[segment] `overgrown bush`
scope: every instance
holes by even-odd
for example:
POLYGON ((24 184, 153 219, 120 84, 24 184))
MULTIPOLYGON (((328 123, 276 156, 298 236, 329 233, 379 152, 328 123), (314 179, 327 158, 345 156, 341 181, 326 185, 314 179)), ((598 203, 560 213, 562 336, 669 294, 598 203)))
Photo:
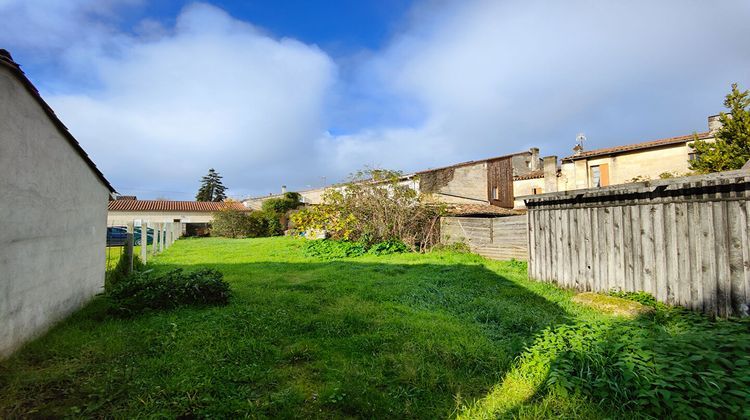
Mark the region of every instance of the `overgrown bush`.
POLYGON ((185 272, 181 269, 177 269, 161 274, 154 274, 150 271, 138 272, 125 279, 111 288, 107 295, 112 313, 124 316, 137 314, 146 310, 168 309, 186 305, 222 305, 227 304, 231 294, 230 286, 223 278, 222 272, 211 269, 203 269, 191 272, 185 272))
POLYGON ((233 238, 260 237, 267 236, 268 228, 268 224, 264 214, 256 211, 251 212, 247 212, 230 208, 226 208, 213 213, 213 220, 211 228, 212 235, 233 238))
POLYGON ((442 212, 442 207, 425 203, 420 195, 413 187, 403 180, 400 172, 381 170, 366 170, 352 176, 351 182, 341 187, 327 190, 324 194, 322 204, 295 213, 292 218, 296 228, 302 231, 325 230, 333 239, 360 242, 368 246, 381 242, 399 241, 413 250, 423 251, 429 249, 439 240, 438 219, 442 212))
MULTIPOLYGON (((543 378, 537 397, 550 393, 563 396, 583 396, 614 412, 629 415, 658 418, 748 418, 750 414, 750 341, 748 337, 748 321, 713 321, 704 316, 680 309, 657 306, 655 313, 629 321, 595 322, 560 326, 544 331, 519 361, 519 369, 526 378, 543 378)), ((652 303, 641 295, 631 295, 636 299, 645 303, 652 303)))
POLYGON ((264 214, 267 226, 267 236, 273 236, 282 235, 288 227, 289 216, 290 212, 303 205, 300 194, 295 192, 287 192, 280 198, 274 198, 264 201, 262 205, 262 213, 264 214))
POLYGON ((365 255, 386 255, 410 251, 408 247, 399 241, 393 240, 381 242, 371 245, 361 242, 342 241, 325 239, 314 240, 306 241, 303 250, 304 255, 314 257, 329 259, 355 257, 365 255))
MULTIPOLYGON (((105 291, 111 290, 115 286, 128 278, 127 272, 129 263, 126 254, 123 249, 123 251, 120 255, 117 265, 112 269, 107 271, 105 275, 105 283, 104 285, 105 291)), ((143 270, 145 266, 141 260, 137 255, 133 255, 133 269, 135 272, 143 270)))

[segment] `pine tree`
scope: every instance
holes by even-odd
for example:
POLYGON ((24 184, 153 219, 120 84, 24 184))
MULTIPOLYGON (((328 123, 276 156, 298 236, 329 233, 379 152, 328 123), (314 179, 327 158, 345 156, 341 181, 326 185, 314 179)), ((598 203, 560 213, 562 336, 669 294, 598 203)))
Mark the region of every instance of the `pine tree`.
POLYGON ((690 168, 700 173, 705 173, 739 169, 750 159, 750 91, 740 91, 736 83, 732 85, 732 91, 725 97, 724 106, 729 109, 729 113, 720 113, 719 120, 722 126, 716 134, 714 143, 696 139, 691 145, 697 154, 695 159, 690 162, 690 168))
POLYGON ((201 184, 195 200, 207 202, 210 201, 219 202, 226 199, 226 193, 225 195, 226 187, 221 183, 222 176, 217 173, 212 167, 206 176, 202 177, 201 184))

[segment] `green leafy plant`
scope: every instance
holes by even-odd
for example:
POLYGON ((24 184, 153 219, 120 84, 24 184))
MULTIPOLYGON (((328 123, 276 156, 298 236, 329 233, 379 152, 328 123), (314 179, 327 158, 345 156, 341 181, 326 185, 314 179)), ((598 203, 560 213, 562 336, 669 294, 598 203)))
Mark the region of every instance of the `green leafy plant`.
POLYGON ((375 255, 386 255, 407 252, 409 251, 409 248, 402 242, 398 240, 389 240, 377 243, 376 243, 369 247, 368 254, 375 255))
POLYGON ((203 269, 191 272, 185 272, 181 269, 175 269, 162 274, 154 275, 151 271, 137 272, 114 286, 106 295, 110 304, 111 312, 118 315, 133 315, 147 310, 168 309, 186 305, 226 305, 232 293, 229 284, 224 280, 221 272, 211 269, 203 269))
POLYGON ((305 256, 329 259, 343 258, 361 256, 367 254, 367 248, 365 244, 356 242, 323 239, 319 240, 312 240, 305 242, 303 252, 305 256))
MULTIPOLYGON (((657 306, 656 313, 633 321, 605 322, 585 322, 546 329, 535 341, 519 361, 519 368, 526 377, 541 377, 547 373, 540 393, 562 396, 583 396, 615 412, 635 414, 646 417, 693 418, 747 418, 750 413, 750 343, 747 339, 748 322, 713 321, 704 316, 679 309, 657 306)), ((645 293, 618 294, 649 305, 654 303, 645 293)))

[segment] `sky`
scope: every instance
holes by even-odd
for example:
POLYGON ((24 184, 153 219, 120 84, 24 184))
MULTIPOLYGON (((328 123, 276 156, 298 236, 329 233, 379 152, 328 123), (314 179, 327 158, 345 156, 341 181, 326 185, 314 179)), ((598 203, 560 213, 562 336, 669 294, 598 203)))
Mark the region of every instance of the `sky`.
POLYGON ((212 167, 222 174, 230 196, 239 198, 277 193, 284 184, 291 190, 303 190, 342 180, 364 166, 413 171, 539 148, 542 155, 570 156, 578 132, 586 135, 585 149, 591 149, 706 131, 707 117, 723 110, 723 100, 733 82, 750 89, 750 39, 747 35, 750 0, 665 0, 655 1, 575 0, 561 1, 471 0, 276 1, 0 0, 0 48, 7 49, 119 193, 143 198, 194 199, 201 177, 212 167))

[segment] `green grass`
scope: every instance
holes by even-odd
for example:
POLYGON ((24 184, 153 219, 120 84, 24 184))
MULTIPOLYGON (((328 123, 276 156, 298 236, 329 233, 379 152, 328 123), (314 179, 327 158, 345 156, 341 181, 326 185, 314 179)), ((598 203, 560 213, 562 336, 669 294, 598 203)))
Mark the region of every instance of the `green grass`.
MULTIPOLYGON (((524 263, 489 261, 475 255, 444 252, 361 257, 336 260, 322 260, 303 256, 301 239, 281 238, 233 240, 209 238, 181 240, 148 262, 156 270, 209 267, 221 270, 235 291, 229 306, 153 312, 126 320, 105 316, 105 300, 99 299, 0 365, 0 418, 15 417, 105 416, 118 417, 301 417, 334 418, 359 417, 383 418, 500 417, 623 417, 614 404, 602 405, 582 394, 556 392, 544 383, 558 369, 554 359, 538 364, 530 357, 542 336, 575 325, 617 325, 625 321, 573 303, 570 292, 526 279, 524 263)), ((636 320, 646 335, 656 331, 669 339, 664 320, 636 320)))
MULTIPOLYGON (((116 267, 121 256, 125 248, 122 246, 118 247, 112 246, 114 247, 106 247, 106 270, 108 271, 116 267)), ((134 246, 134 255, 140 257, 141 246, 134 246)), ((151 256, 152 249, 151 251, 152 246, 148 247, 149 257, 151 256)))

